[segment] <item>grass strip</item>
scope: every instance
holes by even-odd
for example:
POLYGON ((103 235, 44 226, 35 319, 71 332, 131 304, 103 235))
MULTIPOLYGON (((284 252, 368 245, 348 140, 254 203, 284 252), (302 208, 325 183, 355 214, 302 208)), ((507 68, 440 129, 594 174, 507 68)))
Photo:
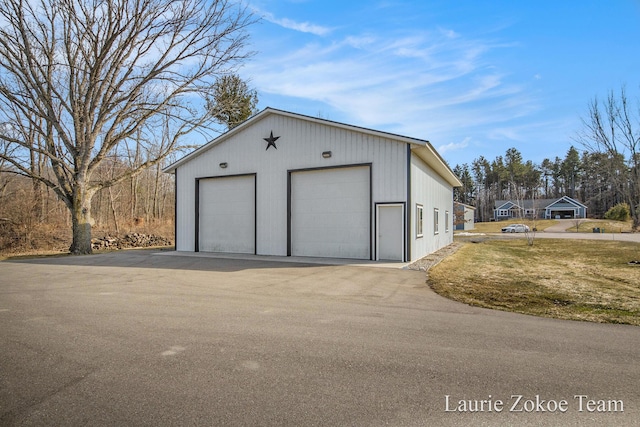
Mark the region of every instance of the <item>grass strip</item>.
POLYGON ((525 239, 511 240, 487 240, 477 243, 465 243, 462 248, 429 271, 429 282, 432 289, 442 296, 471 305, 546 317, 604 323, 616 323, 640 325, 640 265, 629 264, 633 261, 640 261, 640 246, 636 243, 612 241, 584 241, 545 239, 538 239, 533 246, 528 246, 525 239))

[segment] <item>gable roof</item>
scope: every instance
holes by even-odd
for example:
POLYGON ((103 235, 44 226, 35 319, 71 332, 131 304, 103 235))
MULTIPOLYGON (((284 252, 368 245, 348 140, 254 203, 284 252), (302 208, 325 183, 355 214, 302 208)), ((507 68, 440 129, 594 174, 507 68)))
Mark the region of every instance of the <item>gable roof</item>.
POLYGON ((547 209, 551 206, 562 201, 565 201, 580 207, 587 208, 587 206, 567 196, 564 196, 560 198, 546 199, 533 199, 535 200, 527 199, 521 200, 520 202, 522 206, 518 206, 518 204, 511 200, 497 200, 495 206, 497 207, 494 209, 508 209, 503 207, 508 204, 518 207, 522 209, 547 209))
POLYGON ((587 209, 587 206, 581 203, 574 199, 567 196, 560 197, 562 198, 556 200, 551 203, 548 204, 545 208, 547 209, 553 205, 560 202, 565 201, 578 207, 582 208, 587 209))
POLYGON ((519 207, 517 204, 510 200, 499 200, 497 201, 496 202, 496 208, 494 208, 498 210, 501 209, 510 209, 514 207, 519 207), (508 204, 508 207, 504 207, 507 206, 508 204))
POLYGON ((163 169, 164 173, 173 173, 179 167, 196 157, 218 145, 249 127, 254 123, 259 121, 271 115, 279 115, 309 122, 322 124, 346 130, 359 132, 373 136, 385 138, 408 144, 413 152, 441 176, 450 184, 455 187, 460 187, 462 184, 455 174, 440 155, 436 151, 429 141, 366 128, 290 112, 269 107, 263 110, 232 129, 200 147, 163 169))

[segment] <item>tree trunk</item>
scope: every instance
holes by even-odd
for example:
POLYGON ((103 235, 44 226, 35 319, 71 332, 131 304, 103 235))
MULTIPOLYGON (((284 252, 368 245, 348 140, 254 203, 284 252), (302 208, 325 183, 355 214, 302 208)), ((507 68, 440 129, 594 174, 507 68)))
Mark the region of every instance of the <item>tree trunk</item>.
POLYGON ((71 254, 77 255, 84 254, 92 254, 91 235, 91 229, 93 221, 91 217, 91 201, 93 193, 81 187, 75 189, 73 196, 71 211, 73 240, 70 249, 71 254))
POLYGON ((137 206, 138 200, 137 187, 137 183, 138 177, 130 177, 130 193, 131 199, 130 209, 130 214, 129 223, 133 223, 135 218, 137 215, 137 206))
POLYGON ((631 216, 633 221, 632 230, 635 232, 640 231, 640 162, 637 161, 640 154, 632 153, 634 162, 631 169, 630 192, 629 202, 631 216))
POLYGON ((636 232, 640 230, 640 212, 638 212, 638 210, 636 206, 634 206, 634 202, 632 199, 630 205, 629 203, 631 217, 632 219, 632 229, 635 233, 636 232))
POLYGON ((161 169, 159 164, 156 165, 154 185, 153 198, 153 215, 154 219, 158 219, 160 216, 159 199, 158 201, 159 195, 159 189, 161 174, 161 169))
POLYGON ((117 213, 115 206, 114 200, 111 187, 108 188, 111 212, 114 220, 116 235, 119 236, 119 226, 118 222, 117 213))

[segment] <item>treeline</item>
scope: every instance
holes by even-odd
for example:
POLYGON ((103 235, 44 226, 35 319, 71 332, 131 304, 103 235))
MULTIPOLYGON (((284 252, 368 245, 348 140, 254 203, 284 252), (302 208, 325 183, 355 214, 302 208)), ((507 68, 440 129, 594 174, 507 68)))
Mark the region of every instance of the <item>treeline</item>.
POLYGON ((481 155, 470 164, 456 165, 453 169, 464 186, 454 189, 454 200, 476 207, 476 219, 480 221, 490 221, 497 200, 549 199, 558 198, 566 195, 587 205, 589 216, 602 217, 612 206, 625 201, 625 192, 630 185, 630 170, 622 155, 610 155, 602 153, 580 152, 573 145, 567 152, 564 158, 544 159, 539 165, 531 161, 524 161, 520 152, 515 148, 508 149, 504 156, 499 156, 490 161, 481 155))
MULTIPOLYGON (((71 239, 71 216, 68 208, 54 191, 37 180, 14 173, 0 161, 0 251, 18 251, 38 249, 68 249, 71 239)), ((96 237, 107 235, 118 237, 134 231, 160 235, 173 240, 174 202, 175 198, 173 175, 162 173, 162 166, 159 164, 115 185, 98 191, 92 200, 91 207, 94 229, 96 237)), ((97 173, 96 179, 104 179, 125 169, 135 168, 142 159, 133 157, 106 160, 97 173)), ((47 162, 41 162, 37 167, 43 168, 43 175, 49 175, 47 162)))

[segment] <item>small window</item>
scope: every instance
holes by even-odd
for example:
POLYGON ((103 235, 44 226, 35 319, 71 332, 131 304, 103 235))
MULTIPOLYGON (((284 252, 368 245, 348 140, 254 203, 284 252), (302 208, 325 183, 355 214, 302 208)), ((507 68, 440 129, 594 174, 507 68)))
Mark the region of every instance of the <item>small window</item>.
POLYGON ((509 216, 509 210, 507 209, 500 209, 498 213, 498 216, 509 216))
POLYGON ((449 211, 445 211, 445 232, 449 232, 449 211))
POLYGON ((423 206, 417 203, 416 208, 416 237, 418 237, 419 238, 423 236, 423 206))
POLYGON ((439 234, 439 209, 435 208, 434 209, 434 234, 439 234))

